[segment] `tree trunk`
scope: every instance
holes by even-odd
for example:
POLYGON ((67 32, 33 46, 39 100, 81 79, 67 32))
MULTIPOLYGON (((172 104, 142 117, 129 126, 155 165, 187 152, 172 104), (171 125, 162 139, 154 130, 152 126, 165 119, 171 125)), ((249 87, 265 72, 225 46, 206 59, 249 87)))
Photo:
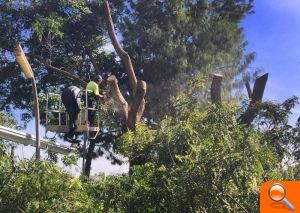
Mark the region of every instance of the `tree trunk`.
POLYGON ((90 177, 91 165, 93 157, 94 151, 95 146, 96 142, 95 140, 90 140, 90 142, 87 154, 86 155, 86 159, 85 168, 84 175, 87 175, 85 176, 90 177))
POLYGON ((11 153, 10 154, 12 166, 13 172, 15 169, 16 162, 15 155, 15 146, 11 146, 11 153))
MULTIPOLYGON (((129 103, 126 101, 119 88, 117 78, 114 76, 110 76, 107 80, 109 91, 109 97, 113 100, 115 105, 118 109, 119 115, 121 118, 121 126, 127 129, 134 130, 136 125, 140 120, 144 111, 146 102, 144 98, 146 94, 147 89, 147 85, 145 81, 137 80, 133 66, 129 55, 121 46, 118 40, 116 35, 108 1, 104 0, 103 2, 103 6, 106 24, 108 29, 108 33, 115 50, 125 66, 127 74, 132 95, 132 101, 129 103)), ((85 168, 85 173, 89 178, 93 151, 96 144, 91 142, 88 150, 85 168)), ((92 61, 95 69, 100 72, 95 61, 92 61)), ((90 55, 90 59, 93 60, 91 53, 90 55)), ((135 164, 130 163, 130 167, 135 164)))
POLYGON ((252 103, 261 102, 262 100, 265 88, 268 78, 268 73, 267 73, 262 76, 256 79, 253 90, 252 99, 251 101, 252 103))
POLYGON ((125 66, 132 94, 133 99, 130 103, 126 102, 118 87, 116 77, 112 76, 108 79, 109 85, 111 90, 113 90, 111 94, 114 101, 119 109, 122 119, 124 125, 130 130, 134 130, 136 123, 139 122, 144 111, 145 107, 145 99, 144 99, 146 92, 147 87, 146 82, 140 80, 138 81, 136 77, 134 69, 129 55, 121 46, 117 38, 114 27, 113 21, 111 15, 109 4, 107 0, 103 0, 103 5, 105 17, 106 24, 108 29, 108 33, 115 50, 121 59, 125 66))
POLYGON ((221 102, 221 85, 223 77, 221 74, 215 74, 214 73, 213 78, 211 86, 211 100, 213 104, 221 102))

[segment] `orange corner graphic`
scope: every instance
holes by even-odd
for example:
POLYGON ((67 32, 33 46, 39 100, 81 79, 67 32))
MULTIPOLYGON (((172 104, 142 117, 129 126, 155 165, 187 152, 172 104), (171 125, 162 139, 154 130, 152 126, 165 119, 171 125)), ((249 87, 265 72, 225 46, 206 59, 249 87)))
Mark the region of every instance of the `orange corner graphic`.
POLYGON ((300 212, 300 181, 268 181, 263 184, 260 189, 260 213, 283 213, 300 212))

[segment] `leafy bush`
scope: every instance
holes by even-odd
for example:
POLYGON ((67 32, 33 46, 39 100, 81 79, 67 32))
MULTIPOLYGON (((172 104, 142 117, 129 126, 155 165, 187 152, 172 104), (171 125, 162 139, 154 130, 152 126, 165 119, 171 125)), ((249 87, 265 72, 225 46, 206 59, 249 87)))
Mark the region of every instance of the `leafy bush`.
POLYGON ((14 170, 10 169, 12 166, 7 156, 1 157, 1 173, 0 208, 0 212, 93 212, 93 204, 84 187, 80 180, 72 177, 71 175, 64 172, 54 164, 46 161, 33 162, 29 161, 22 161, 14 170))
MULTIPOLYGON (((212 105, 203 112, 196 108, 188 112, 184 110, 173 117, 169 117, 162 121, 157 129, 149 129, 145 124, 139 124, 134 131, 130 131, 120 137, 116 147, 118 153, 128 157, 131 165, 130 175, 124 175, 120 177, 102 177, 100 181, 83 182, 64 172, 54 164, 46 161, 35 162, 23 161, 14 167, 9 157, 3 154, 0 160, 0 212, 237 212, 242 211, 257 212, 259 208, 258 204, 259 188, 264 181, 272 179, 297 179, 300 173, 298 164, 287 164, 284 168, 281 163, 289 154, 297 158, 297 146, 299 126, 293 127, 287 125, 286 118, 289 113, 282 117, 282 121, 268 127, 258 128, 254 125, 247 127, 239 124, 236 119, 238 109, 232 105, 212 105), (283 150, 290 145, 294 145, 294 152, 278 152, 275 150, 283 150), (278 149, 274 149, 275 144, 278 149)), ((258 118, 258 121, 267 120, 258 118)))
POLYGON ((236 122, 236 108, 231 106, 215 105, 202 112, 196 109, 187 114, 183 114, 165 119, 158 130, 151 130, 142 124, 138 126, 135 131, 129 132, 120 138, 118 149, 119 153, 127 156, 138 165, 133 167, 131 176, 122 177, 111 177, 102 182, 96 184, 96 193, 92 196, 97 197, 103 202, 105 211, 112 212, 222 212, 234 211, 233 212, 246 210, 251 212, 259 210, 258 203, 259 189, 265 177, 272 179, 280 178, 280 165, 281 159, 276 153, 271 151, 271 144, 261 145, 262 132, 254 128, 245 128, 236 122))

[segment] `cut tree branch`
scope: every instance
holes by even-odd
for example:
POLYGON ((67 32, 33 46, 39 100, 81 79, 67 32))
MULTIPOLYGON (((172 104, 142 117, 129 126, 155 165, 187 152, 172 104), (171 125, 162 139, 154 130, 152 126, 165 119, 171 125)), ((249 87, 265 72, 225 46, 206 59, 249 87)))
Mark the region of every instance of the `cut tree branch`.
POLYGON ((246 81, 245 85, 246 87, 249 99, 253 98, 252 97, 252 93, 249 81, 246 81))
POLYGON ((221 102, 221 85, 223 77, 221 74, 214 74, 213 76, 213 80, 211 86, 211 100, 213 104, 221 102))
MULTIPOLYGON (((256 79, 253 90, 253 92, 252 93, 250 88, 251 100, 248 109, 240 116, 239 121, 240 124, 244 124, 247 126, 248 126, 252 123, 256 116, 256 114, 254 108, 254 107, 256 103, 260 103, 262 100, 265 88, 268 78, 268 73, 267 73, 262 76, 256 79)), ((248 93, 249 95, 249 90, 248 93)))
POLYGON ((118 86, 118 82, 117 78, 113 75, 107 79, 107 83, 109 90, 109 97, 111 97, 116 105, 121 115, 123 123, 126 124, 126 123, 128 119, 128 115, 129 107, 127 102, 124 98, 118 86))
POLYGON ((261 102, 262 100, 265 88, 268 78, 268 73, 267 73, 262 76, 256 79, 253 90, 252 99, 251 103, 252 102, 253 103, 257 102, 261 102))

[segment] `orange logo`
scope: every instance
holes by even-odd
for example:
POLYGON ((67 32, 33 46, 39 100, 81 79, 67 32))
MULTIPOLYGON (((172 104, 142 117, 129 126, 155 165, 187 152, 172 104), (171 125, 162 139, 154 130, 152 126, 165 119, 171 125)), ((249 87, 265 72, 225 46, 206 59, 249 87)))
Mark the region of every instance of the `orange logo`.
POLYGON ((300 212, 300 181, 268 181, 263 184, 260 190, 260 213, 281 213, 296 212, 300 212))

